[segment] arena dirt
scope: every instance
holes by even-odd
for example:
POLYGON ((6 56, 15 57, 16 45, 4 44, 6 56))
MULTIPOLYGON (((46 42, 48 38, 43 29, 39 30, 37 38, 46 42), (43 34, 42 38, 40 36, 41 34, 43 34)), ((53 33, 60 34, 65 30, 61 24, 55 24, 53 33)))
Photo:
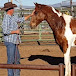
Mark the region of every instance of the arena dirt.
MULTIPOLYGON (((21 57, 21 58, 25 58, 20 60, 21 64, 28 64, 32 65, 30 64, 37 65, 52 65, 47 62, 41 59, 36 59, 32 61, 29 61, 27 57, 30 57, 32 55, 39 55, 50 56, 59 57, 63 57, 63 54, 57 45, 34 45, 34 42, 33 45, 24 45, 26 46, 22 45, 24 46, 19 45, 19 49, 21 57)), ((20 74, 22 74, 19 76, 59 76, 59 72, 57 71, 49 71, 43 70, 45 71, 37 70, 28 70, 24 69, 26 70, 21 70, 20 74)), ((0 46, 0 63, 4 64, 8 63, 7 62, 6 47, 1 45, 0 46)), ((5 69, 0 69, 0 76, 9 76, 7 74, 7 70, 5 69)), ((76 56, 76 49, 74 46, 71 50, 71 56, 76 56)))

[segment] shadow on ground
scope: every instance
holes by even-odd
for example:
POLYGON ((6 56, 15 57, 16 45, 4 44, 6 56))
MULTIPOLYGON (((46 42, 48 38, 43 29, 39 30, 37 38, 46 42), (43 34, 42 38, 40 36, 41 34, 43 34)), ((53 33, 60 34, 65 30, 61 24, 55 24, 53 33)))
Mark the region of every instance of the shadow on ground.
MULTIPOLYGON (((27 59, 30 61, 36 60, 37 59, 41 59, 47 62, 52 65, 57 65, 61 63, 65 64, 64 63, 64 58, 62 57, 55 57, 44 55, 32 55, 27 59)), ((71 58, 71 63, 75 63, 76 65, 76 56, 72 57, 71 58)))

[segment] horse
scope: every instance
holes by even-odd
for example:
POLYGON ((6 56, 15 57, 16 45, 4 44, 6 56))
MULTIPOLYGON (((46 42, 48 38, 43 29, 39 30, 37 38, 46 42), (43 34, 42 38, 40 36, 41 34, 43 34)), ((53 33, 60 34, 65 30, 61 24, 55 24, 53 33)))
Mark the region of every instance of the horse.
POLYGON ((54 37, 56 42, 59 46, 64 55, 64 59, 65 69, 65 76, 71 76, 71 61, 69 60, 71 60, 70 56, 70 52, 71 46, 75 46, 76 44, 76 18, 71 17, 73 16, 67 15, 62 13, 56 9, 54 7, 42 4, 34 3, 35 5, 34 14, 31 19, 30 23, 30 27, 33 28, 34 28, 44 20, 46 20, 53 32, 54 37))

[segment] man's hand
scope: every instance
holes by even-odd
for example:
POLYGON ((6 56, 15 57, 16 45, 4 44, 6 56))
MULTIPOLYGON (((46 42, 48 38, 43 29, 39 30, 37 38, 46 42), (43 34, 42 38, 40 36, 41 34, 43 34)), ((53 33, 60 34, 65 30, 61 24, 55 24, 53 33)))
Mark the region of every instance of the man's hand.
POLYGON ((35 9, 31 14, 25 17, 25 20, 29 19, 30 17, 34 15, 35 9))
POLYGON ((32 11, 31 16, 33 16, 35 11, 34 9, 33 12, 32 11))

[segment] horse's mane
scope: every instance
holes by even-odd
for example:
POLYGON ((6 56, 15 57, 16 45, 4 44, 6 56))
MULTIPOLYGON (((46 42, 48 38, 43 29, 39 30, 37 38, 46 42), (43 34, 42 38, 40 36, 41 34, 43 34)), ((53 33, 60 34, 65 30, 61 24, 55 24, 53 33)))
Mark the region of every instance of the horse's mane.
POLYGON ((59 13, 60 11, 54 8, 54 7, 48 5, 40 4, 36 3, 35 6, 36 4, 36 8, 38 8, 40 10, 44 10, 46 13, 46 11, 50 13, 52 9, 53 8, 55 9, 55 11, 59 13))

